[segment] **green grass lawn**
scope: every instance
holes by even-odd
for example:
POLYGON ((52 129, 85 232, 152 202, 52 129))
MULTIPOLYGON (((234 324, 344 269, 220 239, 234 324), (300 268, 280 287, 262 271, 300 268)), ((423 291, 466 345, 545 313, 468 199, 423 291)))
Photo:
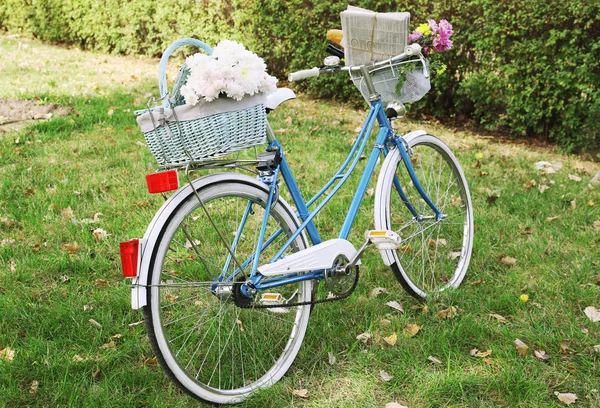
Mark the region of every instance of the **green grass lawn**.
MULTIPOLYGON (((422 128, 442 138, 455 152, 469 180, 475 213, 475 244, 470 268, 462 287, 423 304, 407 296, 374 250, 365 254, 358 289, 348 300, 315 306, 300 355, 282 381, 240 405, 250 407, 283 406, 316 407, 383 407, 393 400, 409 407, 563 407, 555 393, 575 393, 578 399, 574 406, 600 407, 600 323, 591 321, 583 312, 588 305, 600 309, 600 184, 589 184, 600 165, 552 150, 447 128, 439 124, 408 119, 400 125, 402 132, 422 128), (402 334, 408 323, 422 326, 413 337, 402 334), (459 314, 445 319, 438 313, 453 305, 459 314), (368 346, 355 338, 365 331, 374 337, 368 346), (514 344, 517 338, 530 347, 523 356, 514 344), (403 304, 404 314, 385 305, 391 300, 403 304), (375 298, 368 292, 378 286, 390 292, 375 298), (552 162, 552 170, 537 170, 535 162, 552 162), (396 333, 397 343, 391 347, 381 339, 396 333), (306 399, 292 393, 306 388, 306 399), (386 371, 392 379, 384 382, 380 371, 386 371)), ((0 407, 38 406, 123 407, 182 407, 203 405, 180 392, 166 377, 153 358, 140 311, 131 310, 129 283, 121 278, 118 242, 142 235, 163 198, 147 194, 144 177, 156 168, 131 112, 144 106, 149 92, 157 93, 155 74, 158 61, 109 56, 56 47, 16 37, 0 36, 0 98, 18 98, 73 106, 73 115, 54 117, 21 130, 0 133, 0 407), (100 228, 109 234, 98 241, 92 231, 100 228)), ((314 194, 345 156, 366 113, 344 105, 300 97, 270 115, 303 191, 314 194)), ((352 193, 346 188, 316 220, 325 239, 335 237, 352 193)), ((373 196, 367 196, 350 240, 358 247, 363 231, 372 226, 373 196)))

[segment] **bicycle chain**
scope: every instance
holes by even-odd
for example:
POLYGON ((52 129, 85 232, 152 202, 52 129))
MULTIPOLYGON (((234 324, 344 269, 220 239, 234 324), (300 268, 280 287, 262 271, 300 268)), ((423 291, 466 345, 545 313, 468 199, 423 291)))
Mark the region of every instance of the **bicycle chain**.
POLYGON ((353 293, 357 286, 359 279, 359 272, 357 267, 356 274, 356 278, 354 284, 346 294, 334 297, 328 297, 328 298, 310 301, 289 303, 285 304, 265 305, 250 305, 236 304, 238 307, 246 309, 258 309, 281 308, 288 308, 307 305, 312 305, 342 300, 348 297, 353 293))

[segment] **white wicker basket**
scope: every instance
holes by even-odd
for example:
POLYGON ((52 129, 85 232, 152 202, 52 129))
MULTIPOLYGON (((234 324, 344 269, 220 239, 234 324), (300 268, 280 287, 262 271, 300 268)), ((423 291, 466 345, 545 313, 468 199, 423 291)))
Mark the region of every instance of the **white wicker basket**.
POLYGON ((183 39, 177 41, 167 48, 159 65, 159 86, 163 102, 162 106, 137 112, 137 121, 140 126, 152 153, 161 167, 179 167, 192 162, 200 162, 220 157, 239 150, 266 143, 266 121, 265 98, 262 94, 246 97, 240 101, 221 97, 209 103, 200 103, 195 106, 185 105, 177 95, 187 76, 182 74, 184 68, 180 71, 174 87, 175 98, 169 100, 166 83, 166 65, 169 57, 175 49, 185 45, 192 45, 202 48, 209 54, 213 52, 209 46, 195 39, 183 39))

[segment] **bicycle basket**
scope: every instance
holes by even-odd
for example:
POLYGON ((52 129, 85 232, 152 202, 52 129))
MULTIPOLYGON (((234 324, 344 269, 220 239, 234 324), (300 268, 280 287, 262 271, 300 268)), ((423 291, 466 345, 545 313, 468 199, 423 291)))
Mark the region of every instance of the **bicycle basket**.
MULTIPOLYGON (((384 105, 394 100, 398 100, 404 103, 409 103, 418 101, 431 89, 430 78, 426 78, 423 72, 420 59, 410 59, 396 63, 391 63, 383 66, 371 72, 370 75, 376 90, 381 96, 381 100, 384 105), (400 80, 404 82, 397 93, 397 85, 400 80)), ((352 80, 354 84, 360 91, 366 101, 369 102, 370 93, 362 75, 352 75, 352 80)))
POLYGON ((194 45, 211 54, 212 50, 209 46, 195 39, 182 39, 171 44, 162 56, 159 66, 159 87, 162 98, 162 105, 137 112, 137 121, 144 135, 150 150, 161 167, 179 167, 192 162, 200 162, 223 156, 250 147, 266 143, 266 124, 265 95, 259 94, 244 98, 240 101, 220 97, 211 102, 202 101, 196 105, 186 105, 179 92, 187 79, 188 73, 185 64, 179 71, 173 89, 173 97, 169 98, 166 82, 166 67, 168 59, 175 49, 185 45, 194 45))

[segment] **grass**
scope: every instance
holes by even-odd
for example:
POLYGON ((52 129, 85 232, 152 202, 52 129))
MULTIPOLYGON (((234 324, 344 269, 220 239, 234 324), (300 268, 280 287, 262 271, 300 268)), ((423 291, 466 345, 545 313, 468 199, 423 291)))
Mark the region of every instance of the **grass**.
MULTIPOLYGON (((551 150, 447 128, 434 123, 409 120, 401 124, 403 132, 422 127, 446 141, 455 151, 469 180, 475 211, 476 234, 471 267, 461 288, 430 301, 426 307, 406 295, 373 250, 364 255, 360 282, 355 294, 345 301, 315 307, 300 354, 283 380, 240 406, 379 407, 394 400, 410 407, 562 407, 554 392, 577 394, 577 406, 600 407, 600 355, 592 346, 600 344, 600 323, 593 323, 582 311, 588 306, 600 307, 600 233, 593 223, 600 219, 600 186, 588 184, 600 165, 551 150), (552 175, 535 169, 538 160, 563 165, 552 175), (460 311, 454 319, 441 319, 437 313, 453 305, 460 311), (409 322, 423 327, 415 337, 406 337, 401 333, 409 322), (526 356, 519 355, 513 341, 518 338, 530 347, 526 356), (364 331, 372 334, 375 342, 367 346, 355 338, 364 331), (374 287, 385 287, 390 293, 373 299, 367 294, 374 287), (380 338, 398 333, 396 346, 383 346, 380 338), (404 305, 402 315, 384 304, 394 299, 404 305), (493 353, 485 359, 469 355, 473 348, 493 353), (532 351, 544 350, 550 359, 541 362, 532 351), (308 389, 308 399, 295 396, 291 390, 308 389), (499 262, 505 255, 517 260, 513 267, 499 262), (380 378, 381 369, 393 376, 388 383, 380 378), (505 317, 505 324, 489 315, 494 313, 505 317), (337 357, 334 365, 329 364, 328 352, 337 357), (526 303, 518 298, 523 294, 530 296, 526 303), (442 362, 430 362, 429 355, 442 362)), ((154 163, 131 112, 144 105, 145 93, 157 91, 154 77, 157 61, 115 57, 44 45, 39 42, 3 36, 0 43, 0 97, 30 99, 73 106, 76 114, 35 124, 17 133, 0 134, 0 347, 15 350, 13 361, 0 358, 0 406, 114 406, 200 406, 196 401, 178 391, 154 363, 144 325, 128 325, 142 320, 142 312, 131 310, 128 285, 121 277, 117 243, 142 234, 162 200, 145 191, 144 175, 154 170, 154 163), (108 239, 97 241, 91 232, 98 227, 108 232, 108 239)), ((313 194, 344 156, 365 114, 342 105, 300 98, 284 105, 270 117, 286 149, 302 190, 313 194)), ((325 238, 335 237, 351 194, 346 188, 316 220, 325 238)), ((357 245, 364 230, 372 225, 373 197, 367 196, 351 239, 357 245)))

